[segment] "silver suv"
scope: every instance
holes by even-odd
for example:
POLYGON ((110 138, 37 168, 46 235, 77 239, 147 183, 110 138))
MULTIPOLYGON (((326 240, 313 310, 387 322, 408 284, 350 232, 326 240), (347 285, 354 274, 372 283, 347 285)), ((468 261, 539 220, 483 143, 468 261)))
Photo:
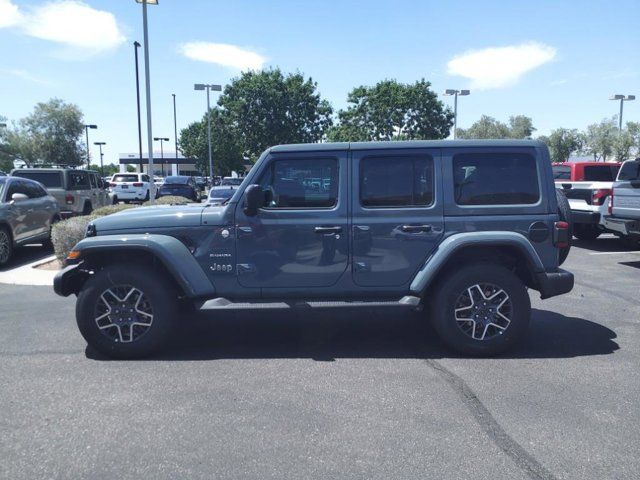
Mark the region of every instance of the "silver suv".
POLYGON ((12 176, 27 178, 41 183, 56 200, 60 208, 61 216, 66 217, 77 215, 89 215, 94 209, 113 203, 107 190, 108 186, 103 180, 98 173, 94 171, 65 168, 22 168, 11 171, 12 176))
POLYGON ((609 206, 609 215, 605 217, 605 227, 620 236, 625 240, 635 245, 640 244, 640 157, 633 160, 626 161, 621 167, 616 180, 613 185, 612 193, 609 206))
POLYGON ((49 195, 43 186, 37 182, 25 179, 2 176, 0 180, 0 267, 5 265, 11 258, 14 248, 29 243, 41 243, 50 245, 51 225, 60 219, 58 204, 53 197, 49 195))

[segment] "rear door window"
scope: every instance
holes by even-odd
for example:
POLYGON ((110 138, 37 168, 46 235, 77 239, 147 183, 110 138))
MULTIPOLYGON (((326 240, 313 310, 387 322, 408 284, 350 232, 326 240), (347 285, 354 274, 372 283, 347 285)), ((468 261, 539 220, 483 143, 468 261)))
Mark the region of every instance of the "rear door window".
POLYGON ((362 206, 368 208, 393 207, 422 207, 431 205, 433 201, 434 186, 433 173, 433 159, 427 155, 418 157, 405 156, 385 157, 365 157, 360 162, 360 202, 362 206))
POLYGON ((536 160, 533 156, 523 153, 499 153, 466 153, 454 155, 453 160, 453 169, 455 200, 458 205, 519 205, 534 204, 538 202, 540 197, 536 160))
POLYGON ((87 172, 79 171, 68 171, 68 177, 69 181, 68 190, 88 190, 90 187, 89 179, 89 175, 87 172))

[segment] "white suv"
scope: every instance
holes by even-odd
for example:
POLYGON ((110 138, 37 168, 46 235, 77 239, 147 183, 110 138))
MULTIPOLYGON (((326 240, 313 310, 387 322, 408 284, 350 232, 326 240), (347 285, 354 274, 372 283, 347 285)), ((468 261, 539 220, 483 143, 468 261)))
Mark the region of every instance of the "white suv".
POLYGON ((114 203, 121 200, 127 203, 130 201, 145 201, 150 199, 154 191, 153 186, 148 175, 140 173, 119 173, 113 175, 109 184, 114 198, 114 203))

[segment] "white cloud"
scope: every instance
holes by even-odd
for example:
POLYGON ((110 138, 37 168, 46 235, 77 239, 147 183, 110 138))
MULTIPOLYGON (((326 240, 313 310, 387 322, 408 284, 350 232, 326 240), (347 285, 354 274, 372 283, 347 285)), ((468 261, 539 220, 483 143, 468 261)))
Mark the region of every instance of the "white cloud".
POLYGON ((110 50, 120 45, 126 40, 119 27, 113 14, 109 12, 95 9, 82 2, 73 0, 63 0, 50 3, 34 8, 31 14, 26 17, 22 25, 23 29, 28 35, 38 38, 55 42, 72 48, 76 51, 86 54, 94 54, 110 50))
POLYGON ((10 27, 18 24, 22 21, 22 16, 17 6, 12 4, 10 0, 0 0, 0 28, 10 27))
POLYGON ((243 70, 248 69, 252 70, 259 69, 263 66, 267 59, 259 54, 254 52, 234 45, 204 42, 188 42, 180 45, 179 49, 180 53, 188 58, 193 60, 218 64, 227 67, 243 70))
POLYGON ((37 84, 44 85, 49 84, 49 82, 33 75, 27 71, 22 69, 4 69, 0 70, 0 74, 4 74, 14 76, 37 84))
POLYGON ((454 57, 447 64, 447 70, 450 75, 462 76, 471 80, 471 87, 478 89, 498 88, 515 84, 524 74, 552 60, 556 54, 556 49, 544 44, 532 42, 523 44, 503 47, 493 47, 480 50, 470 50, 454 57))

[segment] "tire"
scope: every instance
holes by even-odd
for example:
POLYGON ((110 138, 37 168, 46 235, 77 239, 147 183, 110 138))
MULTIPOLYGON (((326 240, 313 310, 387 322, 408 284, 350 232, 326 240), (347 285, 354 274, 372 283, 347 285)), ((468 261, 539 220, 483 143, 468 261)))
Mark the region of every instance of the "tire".
POLYGON ((446 276, 442 282, 435 290, 431 310, 431 320, 436 331, 447 346, 455 351, 468 356, 489 356, 498 354, 514 346, 526 334, 531 314, 530 299, 524 284, 514 273, 502 266, 490 263, 478 263, 460 268, 446 276), (484 318, 485 313, 489 318, 486 324, 484 318), (467 317, 471 318, 467 321, 463 320, 467 317))
POLYGON ((601 235, 602 231, 595 225, 583 225, 579 224, 573 226, 573 236, 583 241, 592 241, 596 239, 601 235))
POLYGON ((47 239, 43 241, 42 245, 45 249, 49 250, 53 250, 54 248, 52 238, 52 232, 54 224, 60 221, 60 217, 56 217, 52 218, 49 230, 49 235, 47 239))
POLYGON ((92 213, 93 209, 93 208, 90 202, 85 202, 82 213, 83 216, 89 215, 92 213))
POLYGON ((130 359, 146 357, 160 350, 165 344, 172 332, 178 305, 177 294, 167 279, 156 271, 147 267, 130 267, 119 264, 107 267, 97 272, 88 280, 79 294, 76 305, 76 319, 81 334, 91 347, 108 357, 120 359, 130 359), (126 315, 132 314, 137 325, 132 325, 122 312, 126 315), (116 312, 120 318, 114 318, 114 314, 106 314, 111 311, 116 312), (125 305, 124 310, 119 310, 115 307, 125 305), (142 296, 132 291, 132 289, 142 292, 142 296), (109 302, 108 307, 105 300, 109 302))
POLYGON ((11 233, 8 227, 0 227, 0 267, 3 267, 8 264, 12 257, 13 253, 13 241, 11 233))
POLYGON ((560 220, 569 223, 568 242, 568 246, 559 249, 559 265, 562 265, 567 258, 570 252, 574 228, 571 219, 571 211, 569 203, 564 193, 560 190, 556 188, 556 193, 558 208, 558 212, 560 220))

